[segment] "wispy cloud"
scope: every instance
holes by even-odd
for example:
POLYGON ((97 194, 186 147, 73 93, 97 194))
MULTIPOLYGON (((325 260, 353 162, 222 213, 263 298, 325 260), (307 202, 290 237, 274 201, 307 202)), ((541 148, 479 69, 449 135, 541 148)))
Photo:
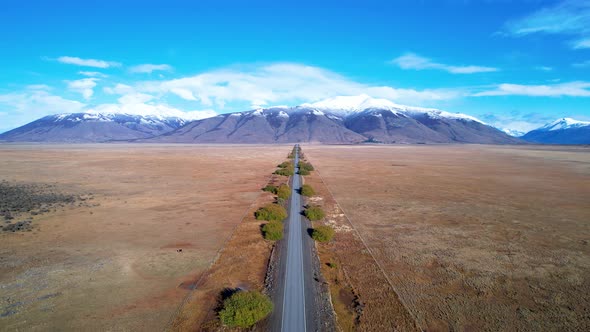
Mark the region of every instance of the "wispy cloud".
POLYGON ((274 104, 295 104, 303 102, 309 102, 339 95, 352 95, 367 94, 375 97, 386 98, 402 103, 421 103, 436 100, 444 100, 456 98, 463 93, 456 89, 430 89, 420 90, 365 84, 356 82, 338 74, 322 68, 292 63, 275 63, 266 65, 232 67, 203 73, 193 76, 170 80, 141 82, 133 86, 137 91, 162 95, 170 94, 188 101, 194 101, 206 106, 214 105, 219 108, 223 108, 227 103, 247 103, 252 106, 262 106, 274 104))
POLYGON ((94 88, 97 84, 98 78, 85 78, 78 80, 70 81, 66 81, 69 90, 82 94, 85 100, 89 100, 93 96, 94 92, 94 88))
POLYGON ((393 60, 390 62, 404 69, 422 70, 431 69, 441 70, 456 74, 468 74, 499 71, 497 68, 472 65, 462 66, 449 65, 435 62, 428 58, 412 53, 407 53, 393 60))
POLYGON ((525 113, 517 110, 513 110, 506 114, 488 113, 481 115, 481 119, 498 128, 506 129, 515 132, 525 133, 538 128, 556 119, 555 118, 541 113, 525 113))
POLYGON ((588 61, 579 62, 581 63, 576 63, 572 64, 573 67, 580 68, 590 68, 590 60, 586 60, 588 61))
POLYGON ((24 91, 5 94, 0 94, 0 111, 9 110, 0 115, 0 132, 14 128, 25 124, 33 120, 47 115, 61 113, 72 113, 81 111, 86 105, 78 101, 66 99, 62 97, 50 93, 44 88, 30 88, 24 91))
POLYGON ((533 68, 540 71, 547 71, 545 72, 553 71, 553 68, 548 66, 537 66, 533 68))
POLYGON ((105 78, 109 76, 100 72, 90 71, 79 71, 78 74, 89 77, 96 77, 105 78))
POLYGON ((59 63, 69 64, 88 67, 102 68, 117 67, 121 66, 121 63, 112 61, 108 61, 95 59, 84 59, 77 57, 65 56, 61 56, 56 59, 59 63))
POLYGON ((590 3, 586 0, 567 0, 550 7, 546 7, 539 10, 519 19, 507 22, 500 33, 505 35, 522 36, 539 33, 552 34, 565 34, 579 37, 570 43, 572 48, 577 49, 590 47, 590 3))
POLYGON ((142 65, 133 66, 128 70, 132 73, 151 73, 155 71, 169 71, 173 69, 171 65, 165 64, 140 64, 142 65))
POLYGON ((576 49, 583 49, 590 48, 590 38, 584 38, 586 39, 581 39, 574 42, 573 44, 573 48, 576 49))
POLYGON ((493 89, 472 94, 473 97, 490 96, 503 96, 514 95, 540 97, 562 97, 566 96, 571 97, 590 97, 590 82, 577 81, 575 82, 571 82, 547 85, 532 85, 510 84, 507 83, 499 85, 493 89))

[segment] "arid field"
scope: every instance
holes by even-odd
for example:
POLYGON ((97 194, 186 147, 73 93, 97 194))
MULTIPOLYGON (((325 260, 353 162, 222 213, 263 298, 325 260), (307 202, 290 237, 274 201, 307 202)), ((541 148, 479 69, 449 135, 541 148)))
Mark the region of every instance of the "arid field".
MULTIPOLYGON (((590 325, 590 147, 486 146, 471 145, 425 146, 310 146, 302 147, 309 158, 394 285, 396 292, 421 329, 433 331, 588 331, 590 325)), ((354 279, 356 272, 348 271, 354 279)))
POLYGON ((0 232, 0 330, 143 331, 161 331, 174 317, 175 311, 196 279, 204 271, 257 196, 278 162, 283 160, 291 146, 137 145, 0 145, 0 179, 10 184, 50 185, 56 192, 80 196, 85 200, 59 206, 32 217, 31 231, 0 232))

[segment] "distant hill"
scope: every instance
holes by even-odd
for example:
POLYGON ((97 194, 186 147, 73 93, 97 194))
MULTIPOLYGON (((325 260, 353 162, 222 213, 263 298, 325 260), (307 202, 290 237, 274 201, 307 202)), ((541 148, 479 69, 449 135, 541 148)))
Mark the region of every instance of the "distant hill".
POLYGON ((129 140, 152 137, 165 133, 178 128, 189 121, 176 117, 164 117, 124 114, 72 113, 47 116, 7 132, 0 134, 0 141, 25 142, 103 142, 117 140, 129 140))
POLYGON ((289 143, 293 142, 348 143, 372 142, 379 143, 462 143, 507 144, 523 143, 519 139, 511 136, 468 115, 432 109, 398 105, 384 99, 375 99, 363 95, 331 98, 320 102, 292 107, 276 107, 219 115, 204 119, 192 121, 178 117, 118 114, 82 113, 48 116, 0 135, 0 140, 10 141, 59 142, 98 142, 127 140, 141 142, 195 143, 289 143))
POLYGON ((547 144, 590 144, 590 122, 580 121, 569 118, 561 118, 540 128, 530 131, 520 138, 524 140, 531 142, 547 144))

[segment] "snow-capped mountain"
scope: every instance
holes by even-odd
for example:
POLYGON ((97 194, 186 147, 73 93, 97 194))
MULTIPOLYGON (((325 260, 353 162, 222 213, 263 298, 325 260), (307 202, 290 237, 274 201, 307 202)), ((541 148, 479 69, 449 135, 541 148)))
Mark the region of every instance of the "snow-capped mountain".
POLYGON ((133 114, 125 114, 107 109, 84 113, 66 114, 45 117, 24 126, 0 135, 0 140, 17 141, 64 141, 87 142, 118 140, 133 140, 159 142, 175 142, 256 143, 307 142, 340 143, 378 142, 387 143, 494 143, 501 144, 521 142, 469 115, 427 108, 398 105, 388 100, 371 98, 365 95, 336 97, 313 103, 308 103, 293 107, 277 106, 227 114, 222 114, 195 121, 169 113, 156 113, 142 114, 140 109, 133 114))
POLYGON ((513 137, 521 137, 526 134, 526 132, 518 130, 505 128, 497 128, 499 129, 505 133, 513 137))
POLYGON ((99 113, 94 111, 85 113, 67 113, 47 116, 10 131, 0 134, 0 140, 5 141, 52 142, 100 142, 116 140, 126 140, 153 137, 178 128, 192 120, 184 118, 171 116, 166 116, 162 114, 144 115, 113 113, 99 113))
POLYGON ((381 142, 386 143, 450 143, 454 142, 475 143, 519 143, 518 139, 513 138, 473 117, 464 114, 444 112, 440 110, 398 105, 384 99, 376 99, 362 95, 336 97, 314 103, 308 103, 293 107, 274 107, 230 114, 221 114, 215 117, 192 122, 183 127, 150 140, 162 142, 218 142, 241 143, 306 142, 339 143, 381 142))
POLYGON ((537 143, 552 144, 590 144, 590 122, 577 120, 570 118, 560 118, 537 129, 531 131, 522 136, 524 140, 537 143))
POLYGON ((536 130, 545 131, 552 131, 570 129, 583 127, 590 126, 590 122, 586 121, 581 121, 570 118, 562 118, 554 121, 554 122, 546 124, 546 125, 536 130))

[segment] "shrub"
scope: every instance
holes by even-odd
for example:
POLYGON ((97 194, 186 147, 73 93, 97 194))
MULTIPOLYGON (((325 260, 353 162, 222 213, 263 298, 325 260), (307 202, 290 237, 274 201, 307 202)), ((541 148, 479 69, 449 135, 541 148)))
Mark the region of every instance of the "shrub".
POLYGON ((283 238, 283 226, 282 222, 278 221, 270 221, 270 222, 264 225, 263 224, 262 230, 265 239, 275 241, 279 240, 283 238))
POLYGON ((310 172, 309 171, 304 169, 300 169, 299 172, 300 175, 305 176, 310 175, 310 172))
POLYGON ((274 173, 279 175, 286 176, 290 176, 294 174, 294 169, 293 165, 291 165, 285 168, 281 168, 275 171, 274 173))
POLYGON ((311 206, 306 209, 304 213, 307 218, 312 221, 315 221, 323 219, 325 217, 325 213, 324 212, 320 207, 316 206, 311 206))
POLYGON ((232 327, 240 327, 245 328, 250 327, 270 314, 273 309, 273 305, 270 299, 265 295, 256 291, 239 291, 223 301, 223 309, 220 311, 219 316, 223 324, 232 327))
POLYGON ((327 266, 331 268, 336 268, 337 266, 338 265, 334 262, 330 262, 326 263, 327 266))
POLYGON ((310 172, 314 170, 314 167, 309 163, 301 161, 299 161, 298 166, 300 169, 301 170, 305 170, 310 172))
POLYGON ((333 240, 332 239, 334 235, 334 230, 332 227, 328 226, 319 226, 315 228, 314 228, 312 232, 312 238, 317 241, 320 242, 327 242, 331 240, 333 240))
POLYGON ((270 192, 274 194, 277 194, 277 187, 273 185, 269 185, 265 186, 262 190, 268 192, 270 192))
POLYGON ((278 188, 276 193, 278 197, 279 198, 284 200, 290 197, 291 191, 290 187, 289 186, 285 184, 281 184, 278 188))
POLYGON ((281 221, 287 217, 287 212, 284 207, 276 204, 269 204, 259 209, 255 212, 255 216, 257 220, 277 221, 281 221))
POLYGON ((292 163, 288 161, 286 161, 280 164, 276 166, 278 167, 281 168, 286 168, 292 165, 292 163))
POLYGON ((304 184, 301 188, 301 195, 308 197, 315 195, 315 192, 311 186, 307 184, 304 184))

